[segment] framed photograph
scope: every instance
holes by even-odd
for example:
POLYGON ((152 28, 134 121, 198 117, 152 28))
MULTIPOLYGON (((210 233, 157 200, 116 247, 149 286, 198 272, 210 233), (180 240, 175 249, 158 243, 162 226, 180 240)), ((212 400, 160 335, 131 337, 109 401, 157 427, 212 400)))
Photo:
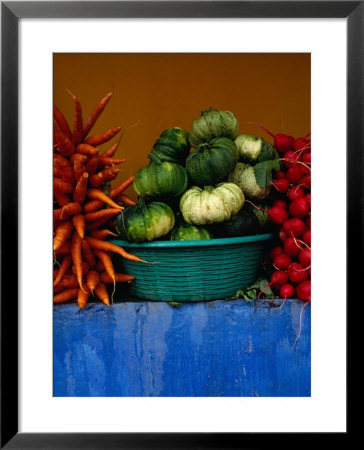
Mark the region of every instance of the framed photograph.
MULTIPOLYGON (((1 448, 220 448, 261 446, 277 438, 309 440, 311 433, 347 437, 347 325, 346 297, 364 268, 351 248, 362 250, 363 171, 363 35, 364 7, 362 2, 189 1, 33 2, 1 2, 2 107, 1 122, 1 448), (108 257, 119 245, 126 261, 133 258, 149 259, 148 248, 162 247, 177 221, 188 223, 179 197, 194 185, 206 186, 231 181, 236 156, 244 166, 257 164, 244 140, 256 136, 265 152, 277 152, 260 160, 267 180, 267 163, 286 162, 286 149, 280 152, 279 133, 295 142, 300 135, 308 154, 300 171, 300 188, 305 174, 311 203, 310 148, 314 148, 312 217, 313 239, 312 295, 280 308, 256 308, 254 319, 239 302, 224 302, 235 293, 221 290, 232 281, 207 274, 208 283, 193 281, 193 272, 183 279, 190 246, 181 242, 171 250, 180 256, 180 280, 164 290, 159 286, 146 292, 149 272, 133 277, 133 264, 110 267, 108 257), (214 145, 234 145, 234 151, 223 146, 225 171, 218 180, 186 163, 190 148, 198 148, 217 136, 202 137, 197 120, 217 111, 224 127, 214 145), (138 185, 134 175, 142 168, 165 163, 165 132, 186 140, 185 158, 166 162, 183 169, 174 175, 168 192, 150 193, 143 177, 138 185), (126 210, 158 194, 164 202, 164 229, 156 235, 131 239, 126 210), (64 208, 80 204, 86 221, 81 228, 71 217, 82 214, 72 211, 68 223, 72 229, 55 251, 54 230, 63 223, 64 208), (48 151, 51 144, 59 158, 73 165, 69 181, 48 151), (64 264, 70 286, 53 286, 64 264), (118 233, 103 242, 98 221, 118 233), (116 288, 114 270, 129 275, 122 287, 116 288), (116 295, 137 297, 106 308, 116 295), (67 293, 66 304, 53 306, 52 301, 67 293), (93 288, 85 274, 94 272, 98 277, 93 288), (85 264, 76 264, 77 241, 85 264), (248 337, 261 334, 266 341, 258 350, 259 341, 248 337), (263 355, 258 364, 249 360, 249 354, 263 355), (330 177, 340 173, 343 181, 331 183, 330 177), (335 225, 326 223, 335 210, 335 225), (327 191, 333 183, 335 194, 331 199, 327 191), (77 147, 80 163, 71 156, 77 147), (93 263, 83 245, 92 249, 93 263), (91 291, 96 300, 86 305, 91 291), (125 187, 116 194, 116 185, 125 187), (82 181, 90 185, 82 191, 82 181), (102 156, 94 149, 101 146, 102 156)), ((263 188, 257 181, 260 192, 255 198, 244 185, 243 199, 256 208, 263 188)), ((200 221, 209 237, 226 238, 220 228, 200 221)), ((162 285, 158 256, 153 277, 162 285)), ((172 262, 165 260, 165 272, 175 273, 172 262)), ((198 245, 205 251, 209 245, 206 237, 198 245)), ((258 237, 269 236, 269 227, 258 233, 258 237)), ((225 257, 232 265, 234 248, 225 257)), ((261 283, 253 295, 265 292, 261 283)), ((240 289, 238 299, 249 294, 240 289)), ((310 248, 300 233, 301 244, 310 248)))

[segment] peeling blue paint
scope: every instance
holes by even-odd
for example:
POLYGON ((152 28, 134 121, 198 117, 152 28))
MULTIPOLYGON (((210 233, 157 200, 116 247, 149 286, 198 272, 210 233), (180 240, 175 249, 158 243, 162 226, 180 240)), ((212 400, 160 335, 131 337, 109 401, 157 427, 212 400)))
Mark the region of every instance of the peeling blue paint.
POLYGON ((189 397, 234 396, 310 396, 311 386, 310 349, 310 306, 304 308, 301 337, 292 349, 299 329, 299 316, 303 302, 288 300, 282 309, 261 304, 255 311, 252 305, 240 300, 192 303, 175 308, 164 302, 126 302, 107 307, 101 304, 90 304, 81 312, 75 304, 54 306, 54 396, 167 396, 189 397))

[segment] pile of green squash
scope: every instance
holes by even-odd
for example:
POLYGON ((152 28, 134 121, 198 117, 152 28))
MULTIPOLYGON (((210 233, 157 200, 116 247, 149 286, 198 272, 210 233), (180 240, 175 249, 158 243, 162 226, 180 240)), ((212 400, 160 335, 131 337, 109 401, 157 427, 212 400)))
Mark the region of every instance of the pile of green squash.
POLYGON ((181 127, 175 127, 164 130, 154 144, 148 156, 150 162, 135 173, 133 187, 139 198, 138 205, 126 207, 116 218, 116 230, 120 237, 131 242, 145 242, 155 240, 194 240, 252 235, 264 232, 269 216, 245 200, 252 199, 255 205, 263 208, 268 205, 260 203, 267 201, 270 191, 273 170, 279 170, 278 154, 271 144, 256 136, 239 134, 239 125, 236 117, 232 112, 209 108, 201 113, 200 117, 194 120, 189 133, 181 127))

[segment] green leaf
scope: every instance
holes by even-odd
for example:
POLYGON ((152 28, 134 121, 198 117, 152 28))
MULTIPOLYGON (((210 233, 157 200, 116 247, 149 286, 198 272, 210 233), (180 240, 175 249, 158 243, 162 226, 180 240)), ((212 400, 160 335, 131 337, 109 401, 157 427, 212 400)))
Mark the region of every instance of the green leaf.
POLYGON ((169 305, 175 308, 178 308, 182 306, 184 304, 180 302, 176 302, 170 301, 172 302, 167 302, 169 305))
POLYGON ((272 171, 275 170, 279 170, 280 167, 279 162, 277 159, 271 159, 273 160, 269 160, 258 163, 254 166, 254 171, 257 183, 260 187, 265 187, 269 186, 272 180, 272 171))

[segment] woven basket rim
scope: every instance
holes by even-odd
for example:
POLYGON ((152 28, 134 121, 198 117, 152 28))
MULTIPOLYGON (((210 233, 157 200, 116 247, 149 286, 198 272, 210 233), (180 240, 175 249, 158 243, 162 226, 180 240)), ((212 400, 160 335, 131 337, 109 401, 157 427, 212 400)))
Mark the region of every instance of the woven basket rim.
POLYGON ((122 240, 113 239, 108 242, 110 242, 121 247, 138 248, 169 248, 192 247, 202 247, 223 246, 257 242, 271 239, 274 235, 270 233, 264 234, 238 237, 226 238, 219 238, 200 240, 171 241, 156 241, 139 243, 135 243, 122 240))

